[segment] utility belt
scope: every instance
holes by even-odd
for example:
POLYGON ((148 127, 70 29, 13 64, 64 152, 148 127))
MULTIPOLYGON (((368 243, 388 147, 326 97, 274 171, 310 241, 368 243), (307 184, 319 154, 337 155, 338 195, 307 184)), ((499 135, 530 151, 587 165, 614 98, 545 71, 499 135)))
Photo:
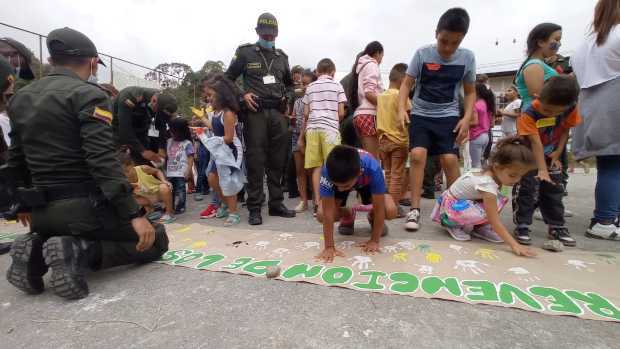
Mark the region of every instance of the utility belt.
POLYGON ((255 99, 259 106, 258 111, 269 109, 275 109, 279 111, 284 114, 287 110, 287 99, 283 97, 279 99, 275 98, 261 98, 263 97, 255 99))
POLYGON ((101 192, 97 185, 93 182, 86 182, 84 183, 78 183, 66 184, 44 187, 24 188, 22 187, 18 188, 18 195, 21 203, 27 207, 35 208, 45 206, 50 202, 66 199, 88 197, 101 194, 101 192))

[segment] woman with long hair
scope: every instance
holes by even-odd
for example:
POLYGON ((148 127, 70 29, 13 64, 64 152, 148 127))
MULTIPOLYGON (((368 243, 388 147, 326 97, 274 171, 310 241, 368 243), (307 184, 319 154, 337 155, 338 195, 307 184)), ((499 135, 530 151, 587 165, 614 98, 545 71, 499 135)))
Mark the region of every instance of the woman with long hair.
POLYGON ((537 97, 542 89, 544 82, 551 77, 559 75, 553 68, 545 63, 545 59, 556 55, 561 45, 562 27, 553 23, 541 23, 533 28, 530 32, 527 39, 527 57, 517 72, 515 83, 522 100, 522 110, 526 110, 530 105, 533 99, 537 97))
POLYGON ((367 45, 363 52, 359 54, 352 69, 352 79, 349 85, 350 107, 355 110, 353 122, 363 148, 369 152, 378 160, 378 141, 376 130, 377 96, 383 92, 383 86, 379 66, 381 64, 384 53, 383 46, 377 41, 373 41, 367 45))
POLYGON ((620 213, 620 125, 620 60, 620 0, 599 0, 595 8, 592 32, 578 48, 570 60, 581 89, 580 100, 580 111, 584 122, 575 128, 573 136, 573 154, 577 160, 596 156, 597 168, 597 181, 595 191, 595 205, 594 216, 586 233, 589 237, 613 240, 620 240, 620 229, 617 225, 617 220, 620 213))

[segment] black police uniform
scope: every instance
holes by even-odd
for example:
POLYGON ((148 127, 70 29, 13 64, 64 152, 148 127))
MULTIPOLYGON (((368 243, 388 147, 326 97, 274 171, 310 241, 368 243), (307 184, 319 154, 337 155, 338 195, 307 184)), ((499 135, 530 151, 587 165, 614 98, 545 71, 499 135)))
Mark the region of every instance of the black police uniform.
MULTIPOLYGON (((32 231, 36 232, 17 239, 11 252, 14 261, 7 274, 8 281, 29 294, 43 292, 42 276, 47 270, 47 266, 52 267, 51 286, 56 294, 69 299, 82 298, 89 293, 80 271, 74 269, 87 268, 95 270, 119 265, 155 261, 168 249, 168 239, 162 225, 156 225, 155 244, 143 253, 136 250, 138 238, 129 220, 139 217, 139 208, 132 194, 132 188, 124 175, 115 150, 111 125, 112 115, 107 94, 97 85, 86 82, 69 69, 55 66, 51 74, 23 88, 11 100, 8 110, 12 126, 11 143, 7 165, 10 175, 15 182, 28 179, 32 188, 20 192, 21 201, 32 209, 32 231), (72 256, 78 259, 67 265, 72 256)), ((65 49, 89 57, 96 56, 96 50, 88 38, 68 27, 50 32, 48 39, 48 47, 52 56, 59 53, 53 51, 55 41, 64 42, 65 49)))
POLYGON ((112 123, 114 131, 114 139, 118 147, 124 145, 129 147, 133 160, 137 165, 150 164, 150 162, 142 157, 141 153, 146 150, 150 150, 156 152, 160 149, 165 149, 166 124, 165 120, 156 116, 154 112, 150 109, 148 105, 153 95, 157 94, 157 90, 135 86, 131 86, 121 90, 116 98, 112 101, 112 110, 114 117, 112 123))
POLYGON ((248 110, 245 122, 246 138, 246 163, 248 172, 247 199, 247 206, 250 211, 260 210, 263 192, 263 178, 266 172, 269 195, 269 208, 278 210, 282 208, 283 196, 281 180, 286 162, 286 150, 290 145, 288 139, 288 119, 282 114, 286 107, 286 96, 293 87, 293 83, 288 61, 288 57, 281 49, 266 49, 256 44, 245 44, 238 48, 226 73, 227 77, 234 81, 240 76, 243 76, 245 94, 251 92, 257 95, 259 107, 257 112, 248 110))

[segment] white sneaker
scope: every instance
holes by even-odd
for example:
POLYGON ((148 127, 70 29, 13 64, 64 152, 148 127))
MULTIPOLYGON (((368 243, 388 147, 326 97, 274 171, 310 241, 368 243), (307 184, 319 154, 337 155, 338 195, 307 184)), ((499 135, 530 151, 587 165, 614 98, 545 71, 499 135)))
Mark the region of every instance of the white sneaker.
POLYGON ((606 224, 597 223, 586 230, 585 236, 592 238, 620 241, 620 228, 613 224, 606 224))
POLYGON ((420 225, 419 220, 420 222, 420 210, 418 209, 413 209, 407 214, 406 218, 406 222, 404 226, 407 231, 416 231, 419 229, 420 225))
POLYGON ((301 202, 294 208, 295 212, 300 213, 306 211, 308 207, 307 202, 301 202))
POLYGON ((465 231, 462 227, 444 227, 453 238, 458 241, 467 241, 471 240, 471 235, 465 231))
POLYGON ((564 217, 565 217, 569 218, 574 216, 574 213, 571 211, 567 209, 565 209, 564 212, 564 217))

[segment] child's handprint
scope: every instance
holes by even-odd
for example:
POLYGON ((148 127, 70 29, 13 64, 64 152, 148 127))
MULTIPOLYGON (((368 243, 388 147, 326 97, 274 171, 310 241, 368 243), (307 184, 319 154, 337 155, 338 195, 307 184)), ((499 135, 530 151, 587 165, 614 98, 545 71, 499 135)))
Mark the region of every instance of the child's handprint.
POLYGON ((320 243, 318 242, 311 241, 307 241, 300 245, 297 245, 297 248, 303 251, 310 249, 320 249, 320 243))
POLYGON ((508 269, 508 272, 513 274, 516 275, 519 280, 527 282, 533 282, 540 281, 540 279, 538 276, 532 275, 529 271, 524 268, 520 267, 513 267, 508 269))
POLYGON ((480 257, 484 259, 493 260, 499 259, 500 258, 496 255, 494 250, 493 249, 485 248, 479 248, 475 253, 475 255, 480 257))
POLYGON ((463 246, 458 245, 454 244, 450 244, 449 247, 451 249, 458 253, 460 255, 468 252, 467 251, 467 250, 463 248, 463 246))
POLYGON ((422 265, 414 264, 419 267, 418 271, 420 274, 431 275, 433 272, 433 267, 428 265, 422 265))
POLYGON ((392 261, 395 262, 400 262, 404 263, 408 261, 408 257, 409 257, 408 253, 404 252, 400 252, 392 255, 392 261))
POLYGON ((270 243, 269 241, 259 241, 255 244, 254 249, 261 251, 265 250, 270 243))
POLYGON ((398 252, 399 248, 397 245, 388 245, 381 248, 382 252, 387 253, 394 253, 398 252))
POLYGON ((585 269, 590 272, 591 272, 595 271, 593 270, 587 266, 596 264, 592 262, 587 262, 579 260, 568 260, 566 265, 575 267, 575 269, 579 271, 583 269, 585 269))
POLYGON ((285 248, 275 248, 269 255, 268 253, 268 257, 273 258, 283 258, 285 254, 286 255, 290 254, 290 253, 289 249, 285 248))
POLYGON ((396 245, 405 250, 411 250, 415 249, 415 245, 410 241, 400 241, 402 242, 398 242, 396 245))
POLYGON ((368 269, 370 263, 371 264, 372 264, 372 260, 370 257, 366 256, 355 256, 351 258, 348 259, 353 261, 352 266, 352 267, 356 267, 357 266, 359 270, 368 269))
POLYGON ((420 252, 425 253, 430 251, 431 247, 430 245, 426 244, 419 244, 421 245, 417 245, 417 250, 420 252))
POLYGON ((428 252, 426 255, 426 261, 433 264, 436 264, 442 261, 442 257, 439 253, 433 252, 428 252))
POLYGON ((461 269, 461 271, 466 272, 470 272, 476 275, 480 274, 484 274, 485 272, 484 270, 479 267, 482 266, 489 266, 489 265, 478 261, 472 260, 457 260, 455 264, 454 269, 461 269))
POLYGON ((338 244, 338 248, 343 250, 350 249, 351 247, 355 245, 355 241, 343 241, 338 244))
POLYGON ((276 240, 284 241, 295 238, 294 237, 293 234, 287 233, 280 233, 278 239, 276 240))

